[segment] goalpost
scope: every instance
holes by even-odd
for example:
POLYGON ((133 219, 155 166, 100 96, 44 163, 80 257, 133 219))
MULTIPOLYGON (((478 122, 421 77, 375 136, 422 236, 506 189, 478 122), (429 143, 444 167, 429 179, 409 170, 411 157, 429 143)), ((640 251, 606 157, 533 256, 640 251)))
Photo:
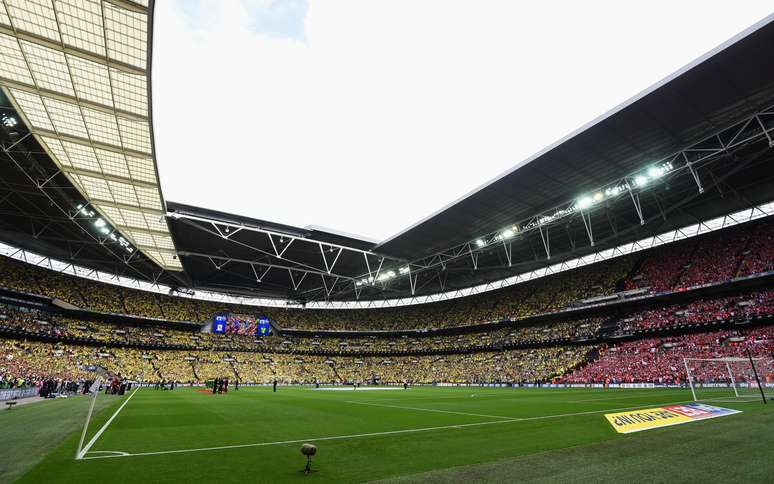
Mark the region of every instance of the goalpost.
POLYGON ((753 401, 760 399, 766 404, 767 399, 774 398, 774 360, 770 358, 734 357, 725 357, 721 358, 683 358, 688 381, 694 401, 706 400, 753 401))

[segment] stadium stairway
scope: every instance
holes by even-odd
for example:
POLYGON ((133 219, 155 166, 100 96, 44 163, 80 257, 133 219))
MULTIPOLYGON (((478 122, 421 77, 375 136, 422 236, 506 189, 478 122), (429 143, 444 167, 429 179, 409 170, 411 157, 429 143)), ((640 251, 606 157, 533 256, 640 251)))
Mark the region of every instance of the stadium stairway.
POLYGON ((339 381, 343 382, 345 381, 339 374, 336 368, 335 363, 330 363, 330 366, 335 376, 339 381))
MULTIPOLYGON (((237 381, 241 381, 241 377, 236 366, 235 362, 232 360, 230 360, 229 363, 237 381)), ((229 353, 228 357, 230 358, 232 357, 229 353)))
POLYGON ((148 361, 150 361, 151 365, 159 379, 163 379, 163 377, 160 370, 156 365, 154 361, 152 359, 148 361))
POLYGON ((196 371, 194 360, 189 361, 189 362, 191 366, 192 372, 195 380, 199 381, 200 380, 198 375, 196 371))
POLYGON ((755 236, 756 231, 763 225, 761 223, 760 225, 756 225, 750 228, 748 232, 748 236, 743 247, 737 255, 737 262, 736 267, 734 272, 734 276, 739 276, 739 273, 746 256, 749 252, 750 246, 755 236))
POLYGON ((693 240, 685 241, 686 242, 690 242, 692 246, 690 255, 686 259, 686 263, 681 268, 673 277, 670 283, 670 288, 674 289, 679 285, 687 271, 691 267, 693 263, 694 258, 701 245, 701 241, 693 240))
POLYGON ((596 334, 596 338, 603 339, 607 338, 614 335, 619 328, 620 317, 616 316, 613 316, 603 322, 598 330, 596 334))
POLYGON ((632 279, 640 270, 643 264, 647 257, 647 251, 639 254, 627 273, 620 279, 615 283, 615 292, 621 292, 627 290, 626 283, 627 281, 632 279))

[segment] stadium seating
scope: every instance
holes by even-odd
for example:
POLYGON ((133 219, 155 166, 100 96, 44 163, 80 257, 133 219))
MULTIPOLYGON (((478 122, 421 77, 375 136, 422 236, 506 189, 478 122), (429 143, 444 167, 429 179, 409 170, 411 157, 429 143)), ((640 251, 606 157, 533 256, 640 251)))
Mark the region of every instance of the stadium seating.
POLYGON ((120 377, 143 381, 174 380, 182 383, 207 380, 220 376, 232 377, 243 382, 268 383, 275 379, 288 383, 311 383, 317 381, 337 383, 348 382, 366 382, 376 379, 384 383, 414 382, 419 383, 448 382, 455 383, 545 381, 557 376, 585 361, 590 351, 590 347, 557 347, 510 351, 434 356, 376 357, 335 357, 247 352, 233 355, 225 352, 207 351, 193 353, 182 351, 144 351, 126 348, 102 348, 12 340, 4 340, 0 350, 0 380, 36 382, 46 379, 88 380, 93 374, 82 369, 97 365, 120 377))
POLYGON ((371 329, 388 330, 455 327, 509 319, 513 320, 563 308, 580 299, 614 292, 616 283, 626 275, 632 263, 631 258, 625 257, 476 296, 430 304, 395 308, 356 310, 312 310, 245 307, 164 295, 93 282, 54 272, 0 256, 0 286, 57 298, 79 307, 101 312, 132 315, 176 321, 209 322, 214 313, 221 311, 266 314, 278 325, 287 329, 326 330, 362 330, 371 329))
POLYGON ((59 273, 0 256, 0 286, 31 293, 54 297, 79 307, 97 311, 176 321, 209 322, 215 312, 224 311, 248 314, 266 314, 279 326, 286 329, 321 330, 391 330, 441 328, 474 325, 492 321, 516 320, 577 305, 581 300, 614 293, 618 290, 648 287, 652 292, 671 291, 767 271, 774 269, 774 221, 763 220, 662 246, 645 252, 617 258, 478 295, 429 304, 393 308, 358 310, 337 310, 248 307, 159 294, 90 281, 59 273))
POLYGON ((0 331, 20 337, 46 337, 50 339, 71 340, 115 346, 184 347, 192 349, 211 349, 225 351, 252 351, 259 349, 275 352, 317 352, 350 354, 363 352, 392 354, 400 352, 437 351, 445 350, 463 351, 475 348, 498 348, 504 345, 525 345, 551 342, 558 343, 593 337, 600 325, 603 318, 594 318, 532 326, 521 326, 456 335, 418 336, 343 337, 298 337, 282 335, 259 338, 249 335, 232 334, 220 335, 198 332, 198 327, 179 329, 162 325, 132 326, 64 318, 40 311, 18 310, 0 306, 0 331))
POLYGON ((639 382, 668 383, 685 383, 686 377, 684 358, 696 358, 745 357, 748 349, 755 356, 770 357, 774 348, 774 325, 745 331, 727 330, 663 338, 652 338, 627 342, 601 350, 601 356, 590 364, 574 371, 561 380, 566 383, 635 383, 639 382))
POLYGON ((735 277, 756 274, 774 269, 774 223, 769 220, 763 220, 753 224, 739 226, 670 244, 661 246, 646 253, 638 270, 625 282, 627 289, 649 287, 652 291, 657 292, 688 288, 710 283, 726 281, 735 277))
POLYGON ((555 311, 579 305, 585 299, 643 286, 654 292, 678 290, 774 270, 774 223, 766 220, 710 234, 474 296, 423 305, 367 310, 337 310, 245 307, 152 293, 77 278, 0 256, 0 286, 27 293, 45 295, 94 312, 93 317, 76 318, 0 304, 0 388, 51 382, 88 381, 97 366, 123 378, 148 381, 200 382, 220 375, 244 382, 368 382, 444 382, 461 383, 547 381, 560 379, 563 383, 645 382, 684 383, 683 358, 742 356, 749 349, 754 355, 770 355, 774 349, 774 325, 738 330, 733 323, 774 316, 774 289, 738 291, 643 309, 602 309, 592 316, 569 318, 555 311), (218 335, 199 331, 217 311, 268 315, 282 331, 262 338, 238 334, 218 335), (385 331, 378 336, 338 334, 337 330, 375 330, 385 331), (435 328, 443 331, 401 335, 389 331, 435 328), (103 313, 153 318, 159 322, 139 321, 103 313), (631 340, 607 346, 608 336, 623 336, 631 340), (522 319, 538 315, 550 320, 542 323, 522 319), (301 334, 287 329, 307 330, 301 334))
POLYGON ((774 313, 774 291, 770 290, 717 298, 703 299, 686 304, 676 304, 635 313, 626 317, 619 322, 618 334, 624 334, 639 330, 670 328, 716 321, 739 319, 746 319, 752 316, 774 313))
POLYGON ((34 382, 46 379, 87 380, 91 374, 83 368, 100 366, 121 377, 145 381, 172 380, 182 383, 207 380, 219 376, 227 376, 245 382, 265 383, 276 379, 282 382, 308 383, 315 382, 365 382, 375 380, 396 383, 405 381, 419 383, 447 382, 455 383, 548 381, 560 376, 563 383, 685 383, 684 358, 712 358, 745 355, 748 348, 755 356, 769 356, 774 349, 774 325, 747 330, 726 330, 679 336, 631 341, 600 349, 598 358, 584 365, 596 350, 595 346, 555 346, 531 349, 431 355, 377 357, 373 356, 323 356, 282 353, 158 350, 153 351, 128 348, 106 348, 13 340, 4 340, 0 350, 0 380, 34 382))

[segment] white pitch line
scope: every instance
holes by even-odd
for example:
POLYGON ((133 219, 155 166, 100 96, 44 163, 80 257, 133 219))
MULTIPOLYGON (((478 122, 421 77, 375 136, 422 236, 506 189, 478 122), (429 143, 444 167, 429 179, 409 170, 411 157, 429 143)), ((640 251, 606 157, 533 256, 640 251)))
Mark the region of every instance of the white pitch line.
POLYGON ((83 459, 96 459, 139 456, 199 452, 204 451, 223 450, 239 448, 256 447, 288 444, 306 442, 314 442, 332 440, 338 440, 355 438, 410 433, 423 432, 456 428, 502 423, 519 420, 513 419, 511 420, 503 420, 462 424, 401 430, 380 432, 357 434, 291 440, 283 441, 254 443, 202 448, 134 453, 125 453, 125 455, 111 455, 87 457, 83 459))
MULTIPOLYGON (((507 423, 585 415, 642 408, 642 404, 637 406, 617 408, 562 414, 520 418, 511 418, 507 420, 501 420, 421 428, 369 433, 311 438, 281 441, 230 445, 213 447, 132 453, 115 451, 116 455, 107 455, 83 457, 83 460, 159 455, 224 450, 240 448, 260 447, 307 442, 314 442, 391 435, 425 432, 440 430, 454 429, 507 423)), ((693 400, 659 403, 652 405, 670 405, 693 402, 693 400)))
POLYGON ((510 420, 516 417, 509 417, 503 416, 482 414, 463 412, 442 410, 438 409, 431 409, 416 407, 382 404, 354 401, 345 401, 345 403, 381 407, 430 412, 461 415, 491 418, 506 419, 510 420))
POLYGON ((122 404, 104 425, 97 432, 76 457, 76 461, 77 460, 83 459, 86 454, 93 445, 121 411, 126 405, 129 401, 139 389, 141 387, 137 387, 122 404))

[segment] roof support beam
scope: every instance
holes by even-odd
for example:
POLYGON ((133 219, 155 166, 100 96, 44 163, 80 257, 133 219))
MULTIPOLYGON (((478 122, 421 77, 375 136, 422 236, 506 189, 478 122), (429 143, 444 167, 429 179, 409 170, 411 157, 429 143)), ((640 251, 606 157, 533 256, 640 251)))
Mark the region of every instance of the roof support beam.
POLYGON ((590 242, 590 246, 592 247, 595 245, 592 228, 590 217, 590 213, 589 213, 581 209, 580 214, 582 219, 590 242))
POLYGON ((631 188, 631 183, 627 184, 627 189, 632 201, 640 221, 640 225, 644 225, 645 223, 639 197, 639 194, 634 193, 631 188))
MULTIPOLYGON (((608 212, 608 220, 616 235, 621 232, 610 219, 609 211, 610 205, 621 202, 625 191, 634 205, 640 224, 644 225, 646 221, 639 198, 639 193, 665 182, 669 179, 687 174, 692 177, 698 188, 699 194, 704 193, 705 189, 699 176, 698 168, 737 148, 762 140, 772 144, 774 127, 767 128, 768 120, 774 118, 774 106, 770 106, 719 130, 715 133, 659 160, 655 163, 671 163, 673 168, 658 180, 653 181, 642 187, 637 187, 632 182, 641 171, 630 174, 595 190, 590 190, 589 193, 600 192, 604 193, 607 187, 626 187, 621 191, 612 191, 613 195, 607 197, 604 204, 594 202, 581 215, 586 231, 592 246, 600 242, 594 237, 591 221, 591 212, 603 208, 608 212)), ((444 267, 454 260, 462 256, 470 257, 500 241, 500 229, 478 238, 418 259, 410 261, 410 265, 418 271, 430 270, 436 267, 444 267)), ((547 229, 562 219, 573 216, 580 210, 576 200, 572 200, 549 210, 513 224, 519 229, 517 233, 524 234, 534 230, 539 232, 548 259, 552 257, 547 229)), ((474 261, 474 270, 477 265, 474 261)))
POLYGON ((548 231, 548 227, 544 228, 542 224, 538 223, 538 228, 543 245, 546 254, 546 258, 549 259, 551 258, 550 247, 550 241, 548 231))
MULTIPOLYGON (((187 251, 178 251, 179 255, 184 256, 202 258, 214 261, 224 261, 241 263, 251 266, 254 271, 256 266, 270 268, 274 269, 291 270, 297 273, 306 273, 318 275, 323 275, 328 276, 327 272, 323 271, 310 269, 303 267, 286 265, 255 260, 251 260, 218 255, 187 251)), ((337 274, 334 276, 351 281, 355 281, 357 279, 347 276, 337 274)), ((265 277, 265 273, 261 276, 261 280, 265 277)), ((222 267, 226 264, 221 264, 220 267, 222 267)), ((216 266, 218 265, 213 262, 216 266)))
MULTIPOLYGON (((47 187, 43 184, 37 183, 34 176, 27 170, 23 164, 18 161, 15 152, 11 152, 6 146, 0 146, 0 150, 4 153, 8 160, 20 170, 33 185, 37 187, 42 194, 46 197, 51 205, 57 209, 84 230, 82 231, 100 245, 105 246, 106 250, 114 257, 128 267, 143 279, 147 279, 149 276, 130 264, 132 258, 126 259, 113 250, 113 246, 121 246, 117 243, 111 242, 109 238, 101 238, 94 235, 91 231, 84 228, 78 223, 77 210, 74 215, 70 213, 68 208, 64 207, 59 203, 46 191, 47 187)), ((137 254, 138 250, 134 250, 131 255, 137 254)))
POLYGON ((0 32, 26 41, 44 46, 53 50, 72 55, 119 70, 128 74, 143 75, 148 74, 145 70, 135 66, 94 54, 88 51, 64 45, 53 41, 45 37, 24 31, 15 30, 6 26, 0 25, 0 32))
MULTIPOLYGON (((67 95, 44 88, 40 88, 7 78, 0 75, 0 82, 9 87, 18 90, 73 104, 78 104, 84 107, 108 114, 117 114, 124 118, 140 121, 148 122, 148 117, 132 112, 114 108, 112 107, 67 95)), ((1 31, 3 26, 0 26, 1 31)))

